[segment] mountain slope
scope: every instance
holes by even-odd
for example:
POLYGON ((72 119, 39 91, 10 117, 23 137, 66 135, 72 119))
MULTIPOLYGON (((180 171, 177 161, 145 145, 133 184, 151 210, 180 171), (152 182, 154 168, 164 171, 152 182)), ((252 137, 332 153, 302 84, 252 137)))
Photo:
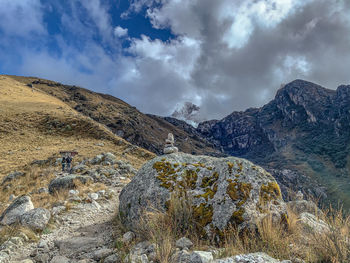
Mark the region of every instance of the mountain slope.
POLYGON ((350 189, 349 178, 350 164, 349 160, 350 140, 350 86, 341 86, 336 90, 330 90, 309 82, 301 80, 295 80, 279 90, 271 102, 260 108, 247 110, 243 112, 234 112, 220 121, 210 121, 199 124, 197 131, 226 153, 246 158, 258 163, 266 168, 283 169, 290 169, 306 175, 314 181, 325 186, 330 197, 335 202, 339 199, 345 202, 346 207, 350 207, 350 189))
MULTIPOLYGON (((117 153, 121 156, 124 150, 130 147, 130 144, 114 134, 102 125, 79 113, 60 100, 37 89, 32 90, 31 88, 7 76, 0 76, 0 176, 15 170, 20 170, 29 165, 36 160, 43 160, 52 157, 59 157, 59 152, 63 150, 76 150, 79 152, 77 159, 81 158, 80 156, 91 157, 104 151, 109 151, 117 153)), ((154 155, 143 149, 139 148, 133 154, 128 157, 130 161, 134 160, 138 165, 154 155)))
POLYGON ((35 88, 39 89, 49 94, 58 98, 79 112, 106 126, 117 135, 125 139, 131 143, 137 145, 155 153, 161 154, 163 150, 165 140, 170 132, 174 134, 176 140, 176 144, 183 152, 199 154, 217 155, 221 153, 217 150, 213 149, 211 144, 205 139, 187 132, 171 124, 160 117, 150 115, 146 115, 121 100, 109 95, 96 93, 85 89, 74 86, 63 85, 59 83, 38 78, 11 76, 13 78, 25 84, 33 84, 35 88))

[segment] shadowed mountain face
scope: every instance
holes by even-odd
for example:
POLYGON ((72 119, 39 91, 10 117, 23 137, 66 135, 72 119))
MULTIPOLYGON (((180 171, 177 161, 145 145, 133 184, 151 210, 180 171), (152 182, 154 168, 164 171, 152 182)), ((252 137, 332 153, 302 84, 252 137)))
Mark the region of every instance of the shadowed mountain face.
POLYGON ((234 112, 220 121, 209 121, 199 124, 197 131, 210 141, 219 149, 228 154, 247 158, 267 168, 282 169, 291 169, 311 177, 315 181, 327 186, 327 192, 335 202, 338 198, 344 200, 347 206, 350 207, 349 148, 350 144, 350 86, 341 86, 336 90, 329 90, 307 81, 295 80, 279 90, 271 102, 258 109, 249 109, 244 112, 234 112))

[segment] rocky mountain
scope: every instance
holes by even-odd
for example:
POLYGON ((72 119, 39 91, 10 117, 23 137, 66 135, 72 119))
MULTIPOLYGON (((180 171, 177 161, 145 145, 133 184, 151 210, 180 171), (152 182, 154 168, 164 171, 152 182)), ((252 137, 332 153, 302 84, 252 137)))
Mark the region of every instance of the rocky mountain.
POLYGON ((350 186, 348 182, 350 163, 349 164, 350 134, 350 86, 341 85, 335 90, 327 89, 313 83, 301 80, 295 80, 279 90, 272 101, 260 108, 252 108, 242 112, 234 112, 221 120, 207 121, 199 124, 197 131, 214 144, 216 148, 230 155, 243 157, 258 163, 266 168, 280 169, 290 169, 307 176, 313 182, 326 186, 328 195, 335 201, 342 200, 350 207, 350 186))
POLYGON ((143 114, 135 108, 121 100, 110 95, 96 93, 80 87, 65 85, 52 81, 30 77, 10 76, 14 79, 28 85, 32 85, 36 88, 46 93, 59 99, 70 106, 75 110, 92 119, 104 125, 116 134, 131 143, 146 149, 157 154, 162 154, 165 140, 169 132, 173 133, 176 139, 176 146, 184 152, 196 154, 219 155, 219 151, 213 148, 211 144, 204 138, 192 133, 189 133, 184 130, 173 125, 161 117, 143 114))
MULTIPOLYGON (((132 144, 139 146, 157 154, 162 154, 165 139, 170 131, 174 134, 176 141, 176 146, 183 152, 216 156, 231 155, 246 158, 260 165, 272 173, 281 187, 284 198, 300 190, 307 194, 322 198, 328 196, 335 204, 340 198, 344 203, 346 207, 350 207, 350 186, 348 182, 349 166, 348 162, 349 154, 349 134, 350 86, 341 86, 336 90, 330 90, 309 82, 301 80, 296 80, 286 85, 279 90, 272 101, 260 108, 251 108, 241 112, 234 112, 221 120, 212 120, 199 123, 197 128, 183 120, 172 117, 161 117, 142 113, 135 108, 112 96, 93 92, 79 87, 66 85, 44 79, 10 76, 27 85, 31 85, 49 95, 55 97, 78 112, 103 125, 117 135, 123 138, 132 144)), ((189 105, 187 113, 197 112, 197 107, 189 105)))

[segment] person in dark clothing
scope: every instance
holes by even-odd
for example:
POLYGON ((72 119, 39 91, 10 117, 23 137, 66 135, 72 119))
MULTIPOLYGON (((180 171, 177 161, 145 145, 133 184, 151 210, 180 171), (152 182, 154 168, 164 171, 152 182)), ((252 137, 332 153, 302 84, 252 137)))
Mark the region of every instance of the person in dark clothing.
POLYGON ((71 166, 72 158, 70 155, 67 157, 66 156, 67 170, 69 173, 71 170, 71 166))
POLYGON ((65 170, 66 161, 66 157, 64 155, 61 162, 62 166, 62 172, 66 171, 65 170))

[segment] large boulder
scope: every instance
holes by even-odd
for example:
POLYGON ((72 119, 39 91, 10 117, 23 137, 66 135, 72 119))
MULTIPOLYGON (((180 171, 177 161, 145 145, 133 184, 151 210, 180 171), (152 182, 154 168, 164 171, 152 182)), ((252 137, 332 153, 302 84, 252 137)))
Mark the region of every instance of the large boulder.
POLYGON ((37 208, 29 211, 23 214, 20 218, 21 225, 22 225, 31 229, 36 230, 44 230, 44 229, 48 223, 51 217, 51 216, 50 212, 46 209, 42 208, 37 208))
POLYGON ((70 175, 66 176, 53 179, 50 183, 48 187, 49 193, 52 194, 58 191, 66 189, 65 190, 73 189, 77 187, 77 182, 79 182, 85 184, 86 184, 93 181, 92 177, 88 176, 70 175))
POLYGON ((21 196, 17 198, 16 198, 6 210, 1 214, 0 219, 0 225, 10 225, 17 222, 23 214, 35 208, 29 196, 21 196))
POLYGON ((193 212, 193 218, 197 226, 207 234, 223 230, 231 225, 237 226, 241 229, 249 227, 255 227, 257 222, 270 214, 275 221, 286 220, 286 206, 282 199, 280 189, 274 178, 262 168, 244 159, 232 157, 224 158, 217 158, 206 156, 195 156, 183 153, 176 153, 157 157, 147 163, 141 168, 133 179, 121 192, 119 211, 124 224, 131 228, 137 228, 140 217, 145 209, 157 209, 163 211, 167 209, 171 195, 180 193, 184 196, 191 197, 191 204, 193 212))

